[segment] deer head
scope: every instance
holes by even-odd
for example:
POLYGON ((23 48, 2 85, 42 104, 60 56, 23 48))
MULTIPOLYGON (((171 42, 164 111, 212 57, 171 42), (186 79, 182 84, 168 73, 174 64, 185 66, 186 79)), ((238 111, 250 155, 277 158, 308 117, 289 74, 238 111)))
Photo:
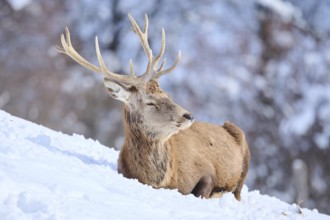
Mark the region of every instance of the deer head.
POLYGON ((148 62, 146 70, 142 75, 136 76, 133 67, 132 61, 130 59, 130 75, 122 75, 111 72, 107 67, 103 59, 100 51, 97 36, 95 39, 96 54, 99 62, 99 66, 94 65, 78 54, 72 45, 68 28, 65 29, 65 36, 61 34, 61 41, 63 48, 57 47, 58 51, 66 54, 82 66, 94 72, 101 74, 104 78, 104 85, 110 96, 125 103, 125 108, 124 117, 128 130, 133 129, 137 129, 142 136, 155 140, 166 140, 172 135, 183 129, 188 128, 192 123, 194 119, 193 115, 172 101, 171 97, 160 88, 158 81, 160 77, 174 70, 179 62, 181 57, 180 51, 174 63, 171 67, 164 69, 166 58, 162 62, 160 66, 159 63, 165 51, 165 32, 162 28, 162 41, 160 52, 155 58, 148 42, 148 18, 145 14, 145 23, 143 32, 129 13, 128 16, 133 26, 133 30, 138 36, 144 51, 148 58, 148 62))

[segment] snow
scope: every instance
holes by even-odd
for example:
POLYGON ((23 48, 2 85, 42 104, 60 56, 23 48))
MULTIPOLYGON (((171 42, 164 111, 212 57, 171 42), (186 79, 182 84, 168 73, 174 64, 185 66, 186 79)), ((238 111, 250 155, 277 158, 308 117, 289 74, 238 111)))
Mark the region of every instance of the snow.
POLYGON ((259 191, 249 191, 245 185, 242 192, 242 201, 238 202, 231 193, 227 193, 220 199, 202 200, 191 195, 183 196, 175 190, 157 189, 141 184, 136 180, 127 179, 117 173, 117 164, 118 152, 90 139, 86 139, 80 135, 69 136, 12 116, 0 110, 0 219, 129 219, 267 219, 330 219, 330 216, 321 214, 316 210, 302 209, 295 204, 291 205, 269 196, 260 194, 259 191))
POLYGON ((21 10, 27 6, 33 1, 31 0, 8 0, 8 2, 14 10, 18 10, 17 11, 21 10))
POLYGON ((258 0, 259 3, 264 6, 267 7, 271 8, 276 12, 281 15, 284 19, 289 20, 292 18, 296 17, 297 18, 301 18, 301 11, 299 10, 289 2, 284 1, 280 0, 258 0))
POLYGON ((233 121, 245 131, 251 150, 255 155, 247 182, 250 189, 258 189, 261 193, 275 196, 289 203, 295 202, 300 196, 290 168, 294 159, 303 159, 307 166, 309 192, 323 192, 317 195, 311 193, 302 205, 330 214, 330 190, 324 190, 329 182, 330 153, 330 79, 329 75, 330 49, 329 0, 312 1, 304 0, 190 1, 166 0, 137 1, 127 0, 118 1, 100 0, 97 5, 93 0, 69 1, 6 0, 0 10, 1 17, 0 82, 0 108, 19 116, 68 133, 76 132, 98 140, 102 143, 119 148, 122 142, 121 106, 104 91, 101 77, 83 68, 68 57, 58 53, 54 46, 60 44, 60 36, 66 26, 70 27, 72 42, 79 53, 98 66, 94 43, 95 35, 99 36, 100 49, 110 70, 119 73, 129 73, 129 59, 132 58, 137 75, 143 73, 147 64, 147 59, 136 35, 126 14, 130 12, 142 27, 145 13, 149 15, 149 43, 155 54, 159 53, 162 27, 166 30, 166 50, 164 56, 168 58, 167 68, 173 63, 178 51, 182 50, 182 60, 174 72, 163 77, 160 83, 163 90, 168 92, 178 104, 194 113, 195 117, 214 123, 222 123, 227 120, 233 121), (12 2, 31 2, 19 11, 13 10, 12 2), (318 165, 323 172, 316 172, 318 165), (269 34, 264 36, 262 30, 269 34), (301 26, 305 21, 307 26, 301 26))

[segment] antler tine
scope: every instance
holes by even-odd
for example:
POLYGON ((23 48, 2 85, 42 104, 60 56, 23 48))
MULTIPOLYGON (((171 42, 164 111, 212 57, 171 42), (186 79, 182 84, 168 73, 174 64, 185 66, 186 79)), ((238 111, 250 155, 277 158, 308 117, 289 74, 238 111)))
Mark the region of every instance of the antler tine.
POLYGON ((162 69, 165 62, 163 62, 161 66, 153 78, 155 79, 159 79, 162 76, 173 71, 175 69, 179 62, 181 58, 181 51, 179 51, 178 55, 173 65, 167 69, 163 70, 162 69))
POLYGON ((161 64, 158 70, 156 71, 158 72, 162 71, 164 66, 166 62, 166 57, 161 64))
POLYGON ((131 58, 130 60, 130 64, 129 62, 130 68, 130 73, 131 77, 135 77, 134 69, 133 64, 131 58))
POLYGON ((71 43, 70 33, 68 28, 66 26, 65 31, 65 38, 63 34, 61 36, 61 43, 63 47, 64 48, 56 47, 58 51, 58 52, 66 54, 69 56, 78 63, 84 67, 94 72, 96 72, 100 74, 104 77, 112 81, 120 82, 126 84, 136 84, 140 81, 133 78, 135 77, 131 75, 131 77, 126 76, 114 73, 110 71, 109 70, 106 65, 101 54, 100 50, 97 36, 96 35, 95 42, 96 52, 98 60, 100 67, 96 66, 88 61, 80 55, 79 54, 74 48, 71 43))
POLYGON ((145 14, 145 19, 144 32, 146 35, 147 37, 148 35, 148 29, 149 25, 148 18, 147 14, 145 14))
POLYGON ((158 63, 164 54, 165 50, 165 31, 163 27, 162 30, 162 35, 161 44, 161 48, 159 53, 155 59, 154 62, 154 66, 157 67, 158 65, 158 63))
POLYGON ((81 56, 77 52, 73 47, 71 43, 70 34, 69 30, 66 26, 65 31, 65 38, 63 33, 62 35, 61 33, 61 43, 63 48, 57 47, 58 52, 66 54, 69 56, 78 63, 84 67, 94 72, 96 72, 100 74, 102 74, 102 70, 101 68, 94 65, 81 56))
POLYGON ((145 15, 145 20, 144 31, 143 33, 137 23, 131 15, 132 14, 128 14, 128 16, 131 22, 133 27, 133 31, 138 35, 144 50, 147 55, 150 51, 151 53, 150 47, 148 41, 148 18, 146 14, 145 15))
POLYGON ((162 76, 174 70, 178 64, 181 58, 181 52, 179 51, 178 55, 174 63, 170 68, 163 70, 163 69, 166 59, 162 62, 161 66, 157 69, 158 64, 162 57, 163 57, 165 50, 165 38, 166 40, 165 31, 163 27, 162 29, 162 33, 161 48, 159 54, 155 57, 153 57, 153 54, 148 42, 148 18, 146 14, 145 17, 145 22, 144 29, 143 33, 137 23, 131 15, 132 14, 128 14, 128 16, 131 22, 133 27, 133 31, 137 34, 139 38, 143 48, 148 57, 148 64, 146 72, 140 76, 138 77, 141 78, 145 81, 150 79, 154 79, 157 80, 162 76))
POLYGON ((142 46, 148 58, 148 64, 145 73, 140 76, 138 76, 144 80, 148 80, 147 79, 152 72, 153 64, 153 55, 148 42, 148 18, 146 14, 145 15, 145 20, 144 31, 143 33, 137 23, 131 15, 132 14, 128 14, 129 19, 131 22, 133 27, 133 31, 137 34, 140 40, 142 46))
POLYGON ((96 35, 95 40, 95 45, 97 57, 102 70, 102 72, 106 73, 105 77, 111 80, 128 84, 134 84, 138 83, 138 81, 134 79, 134 75, 130 77, 125 76, 114 73, 109 70, 106 65, 101 54, 98 41, 98 37, 96 35))

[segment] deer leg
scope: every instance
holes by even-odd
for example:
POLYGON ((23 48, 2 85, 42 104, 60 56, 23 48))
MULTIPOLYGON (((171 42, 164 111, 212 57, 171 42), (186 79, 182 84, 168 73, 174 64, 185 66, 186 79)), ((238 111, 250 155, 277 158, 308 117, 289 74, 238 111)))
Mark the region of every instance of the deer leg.
POLYGON ((246 176, 246 173, 243 173, 240 180, 239 181, 237 186, 236 187, 236 188, 233 193, 236 199, 239 201, 241 200, 241 190, 243 186, 246 176))
POLYGON ((194 188, 191 193, 197 197, 208 198, 209 198, 211 194, 214 187, 214 183, 212 177, 210 176, 205 176, 200 179, 194 188))
POLYGON ((244 157, 243 167, 243 171, 242 171, 240 179, 237 186, 236 187, 235 191, 233 192, 235 197, 239 202, 241 198, 241 190, 245 181, 247 175, 249 164, 249 159, 250 161, 249 156, 250 158, 249 152, 247 152, 248 155, 244 157))

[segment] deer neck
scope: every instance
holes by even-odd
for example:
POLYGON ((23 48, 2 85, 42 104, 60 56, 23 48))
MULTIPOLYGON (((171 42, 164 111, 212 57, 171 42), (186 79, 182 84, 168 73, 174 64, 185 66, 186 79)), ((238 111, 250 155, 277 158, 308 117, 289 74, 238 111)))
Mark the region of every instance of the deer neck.
POLYGON ((161 147, 165 144, 166 140, 158 137, 158 134, 149 132, 149 133, 144 130, 143 127, 143 118, 140 114, 136 113, 131 113, 127 106, 126 108, 125 106, 124 113, 124 117, 123 122, 124 120, 125 137, 125 141, 131 145, 131 146, 139 148, 143 146, 144 148, 148 149, 152 149, 161 147))
POLYGON ((163 181, 167 175, 171 161, 171 156, 169 153, 169 146, 166 141, 159 140, 154 138, 150 138, 150 136, 140 129, 142 128, 137 124, 142 123, 141 119, 138 115, 134 115, 130 114, 129 110, 125 108, 124 113, 124 117, 125 139, 124 147, 127 148, 127 152, 132 159, 130 162, 131 166, 140 169, 135 169, 143 172, 134 174, 134 177, 138 179, 142 182, 148 183, 156 187, 160 187, 163 181), (158 174, 156 175, 149 175, 151 174, 158 174))

